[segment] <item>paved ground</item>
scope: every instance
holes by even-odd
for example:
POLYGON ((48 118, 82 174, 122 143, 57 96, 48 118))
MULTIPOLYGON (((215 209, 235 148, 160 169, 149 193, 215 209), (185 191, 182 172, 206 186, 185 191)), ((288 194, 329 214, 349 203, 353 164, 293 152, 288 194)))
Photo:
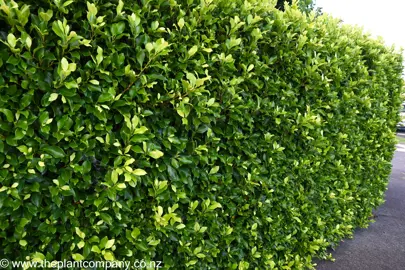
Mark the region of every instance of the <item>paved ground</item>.
POLYGON ((390 183, 386 195, 386 202, 376 212, 376 222, 371 224, 368 229, 360 229, 355 232, 353 239, 347 240, 340 244, 332 254, 336 262, 324 261, 318 262, 317 270, 405 270, 405 144, 398 144, 393 162, 393 166, 390 183))

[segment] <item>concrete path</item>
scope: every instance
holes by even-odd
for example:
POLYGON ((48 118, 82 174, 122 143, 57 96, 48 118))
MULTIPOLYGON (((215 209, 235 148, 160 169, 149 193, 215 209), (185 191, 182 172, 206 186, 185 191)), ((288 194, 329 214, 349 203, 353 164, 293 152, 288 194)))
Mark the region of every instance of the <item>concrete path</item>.
POLYGON ((325 261, 318 262, 317 270, 405 270, 405 144, 399 144, 393 161, 393 165, 390 183, 386 195, 386 202, 376 212, 375 223, 370 224, 369 228, 356 230, 353 239, 345 240, 332 252, 335 262, 325 261))

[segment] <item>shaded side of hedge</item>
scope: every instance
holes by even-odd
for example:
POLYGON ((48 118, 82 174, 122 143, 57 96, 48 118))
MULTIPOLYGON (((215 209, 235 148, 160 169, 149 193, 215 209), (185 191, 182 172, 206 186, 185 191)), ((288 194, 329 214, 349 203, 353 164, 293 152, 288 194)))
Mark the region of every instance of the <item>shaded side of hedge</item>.
POLYGON ((402 79, 402 57, 391 49, 354 28, 341 25, 332 17, 304 15, 294 6, 282 12, 261 1, 208 1, 143 0, 139 1, 97 1, 93 3, 78 1, 33 1, 1 3, 0 88, 0 254, 12 259, 95 260, 162 260, 166 268, 225 269, 269 268, 300 269, 311 267, 313 256, 325 257, 327 247, 350 235, 355 227, 367 226, 372 210, 383 201, 393 153, 402 79))

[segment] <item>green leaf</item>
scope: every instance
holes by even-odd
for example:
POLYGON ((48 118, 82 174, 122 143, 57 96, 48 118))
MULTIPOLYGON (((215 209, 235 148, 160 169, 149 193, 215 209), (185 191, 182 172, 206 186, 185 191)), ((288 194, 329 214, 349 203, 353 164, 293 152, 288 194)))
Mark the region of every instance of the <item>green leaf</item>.
POLYGON ((111 33, 114 37, 115 36, 119 35, 123 33, 125 29, 125 23, 121 21, 122 22, 115 23, 111 25, 111 33))
POLYGON ((117 171, 115 170, 114 169, 111 173, 111 180, 114 184, 118 182, 118 178, 119 176, 117 171))
POLYGON ((0 108, 0 112, 1 112, 5 115, 8 122, 12 122, 14 121, 14 117, 12 112, 11 111, 11 110, 3 108, 0 108))
POLYGON ((135 240, 140 234, 140 230, 138 228, 134 228, 132 232, 131 231, 131 235, 135 240))
POLYGON ((45 23, 49 22, 53 15, 53 11, 50 9, 48 10, 46 11, 48 12, 39 12, 39 15, 42 21, 47 22, 45 23))
POLYGON ((28 147, 24 145, 21 145, 17 147, 18 150, 24 154, 28 154, 28 147))
POLYGON ((52 24, 52 29, 56 35, 63 39, 66 38, 64 31, 64 30, 65 29, 61 28, 62 22, 60 21, 54 21, 52 24))
POLYGON ((145 58, 145 54, 143 50, 142 50, 138 51, 138 52, 136 56, 137 62, 141 65, 139 66, 143 66, 143 63, 145 58))
POLYGON ((112 220, 112 218, 109 214, 105 213, 101 213, 100 216, 102 219, 102 220, 106 222, 107 224, 112 225, 113 218, 112 220))
POLYGON ((100 103, 104 103, 108 101, 112 101, 114 100, 114 96, 110 93, 102 93, 99 97, 97 102, 100 103))
POLYGON ((107 236, 106 236, 102 238, 100 242, 100 246, 99 244, 100 249, 104 249, 105 247, 106 242, 107 244, 108 238, 107 236))
POLYGON ((236 46, 239 46, 242 40, 241 38, 236 39, 232 38, 231 38, 227 40, 226 43, 227 48, 230 49, 236 46))
POLYGON ((48 145, 41 147, 41 151, 42 150, 47 153, 51 155, 56 158, 62 158, 66 156, 66 155, 62 148, 61 148, 57 146, 53 146, 48 145))
POLYGON ((19 10, 16 10, 18 21, 21 26, 25 26, 27 24, 30 13, 30 9, 29 6, 24 4, 19 10))

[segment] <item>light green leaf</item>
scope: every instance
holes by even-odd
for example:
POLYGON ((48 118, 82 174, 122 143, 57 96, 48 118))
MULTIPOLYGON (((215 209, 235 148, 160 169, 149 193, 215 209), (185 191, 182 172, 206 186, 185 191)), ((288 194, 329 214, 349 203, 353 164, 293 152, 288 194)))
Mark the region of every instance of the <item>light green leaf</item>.
POLYGON ((152 43, 148 43, 145 45, 145 49, 150 53, 153 49, 154 47, 152 43))
POLYGON ((193 47, 188 50, 188 57, 191 58, 198 50, 198 48, 195 44, 193 47))
POLYGON ((185 23, 184 18, 180 18, 177 24, 178 24, 178 25, 180 29, 181 30, 184 26, 185 23))
POLYGON ((216 208, 220 208, 223 206, 221 204, 217 202, 213 202, 209 207, 210 210, 215 210, 216 208))
POLYGON ((75 227, 75 231, 78 236, 83 239, 85 238, 85 233, 81 231, 79 227, 75 227))
POLYGON ((133 175, 134 174, 138 176, 142 176, 147 174, 147 172, 145 170, 141 169, 136 169, 133 171, 133 175))
POLYGON ((159 22, 157 21, 155 21, 151 23, 151 30, 153 30, 153 31, 157 29, 159 25, 159 22))
POLYGON ((59 95, 56 93, 52 93, 49 98, 48 101, 51 102, 55 101, 57 99, 59 95))
POLYGON ((147 243, 150 245, 155 246, 159 244, 160 243, 160 239, 156 240, 152 240, 147 243))
POLYGON ((214 174, 218 172, 219 170, 219 166, 217 166, 213 167, 210 171, 209 174, 214 174))
POLYGON ((72 258, 76 261, 80 261, 84 260, 84 258, 81 254, 77 253, 73 254, 72 253, 72 258))
POLYGON ((110 251, 106 251, 104 254, 104 259, 107 261, 112 261, 116 260, 114 258, 113 252, 112 254, 110 251))
POLYGON ((150 156, 155 159, 157 159, 163 156, 164 154, 164 153, 158 150, 153 150, 155 151, 152 151, 148 153, 149 155, 150 156))
POLYGON ((119 183, 117 186, 117 188, 121 189, 125 189, 126 188, 126 184, 124 183, 119 183))
POLYGON ((215 98, 212 98, 207 101, 207 106, 212 106, 215 102, 215 98))
POLYGON ((109 249, 114 245, 115 241, 115 239, 111 239, 107 241, 105 247, 105 249, 109 249))
POLYGON ((61 189, 65 191, 69 191, 70 190, 70 186, 66 185, 62 186, 61 189))
POLYGON ((116 9, 117 15, 121 15, 122 14, 122 10, 124 5, 124 2, 121 0, 119 0, 119 2, 116 9))
POLYGON ((19 241, 19 244, 24 247, 27 245, 27 241, 23 239, 19 241))
POLYGON ((128 18, 129 21, 133 28, 134 27, 135 27, 139 25, 141 20, 140 21, 140 17, 134 13, 132 13, 128 18))
POLYGON ((98 253, 101 253, 101 251, 99 247, 95 245, 93 245, 91 249, 92 252, 100 254, 98 253))
POLYGON ((63 3, 63 7, 66 7, 74 2, 74 0, 69 0, 63 3))
POLYGON ((85 242, 84 241, 80 241, 77 245, 78 248, 81 249, 85 246, 85 242))
POLYGON ((147 130, 148 132, 148 128, 144 126, 141 126, 141 127, 134 130, 134 134, 144 134, 147 130))
POLYGON ((103 57, 103 50, 99 45, 97 49, 97 53, 96 60, 98 65, 102 62, 104 58, 103 57))
POLYGON ((67 71, 68 71, 69 64, 66 58, 64 56, 61 61, 61 64, 62 70, 66 72, 67 71))
POLYGON ((7 41, 10 46, 10 47, 15 48, 17 40, 15 36, 11 33, 9 35, 8 33, 7 40, 7 41))
POLYGON ((28 49, 30 49, 32 45, 32 39, 28 36, 25 41, 26 45, 27 45, 28 49))
POLYGON ((33 262, 40 262, 44 260, 45 260, 45 255, 43 255, 43 254, 39 252, 35 252, 35 253, 31 255, 31 258, 33 262))
POLYGON ((183 224, 180 224, 176 226, 176 229, 180 229, 179 230, 184 228, 187 227, 183 224))

